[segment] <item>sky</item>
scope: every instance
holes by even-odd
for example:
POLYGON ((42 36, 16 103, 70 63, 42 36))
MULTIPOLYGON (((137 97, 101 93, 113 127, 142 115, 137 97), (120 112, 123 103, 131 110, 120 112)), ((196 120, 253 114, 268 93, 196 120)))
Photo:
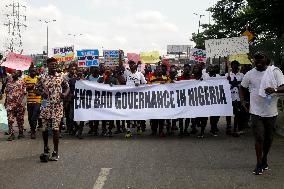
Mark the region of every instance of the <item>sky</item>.
MULTIPOLYGON (((209 13, 206 9, 215 4, 217 0, 150 0, 82 0, 78 1, 72 0, 47 0, 43 1, 37 0, 22 0, 27 7, 26 13, 27 17, 26 25, 28 26, 23 32, 23 40, 24 50, 23 54, 31 54, 42 53, 44 46, 46 46, 46 31, 47 25, 38 20, 57 20, 49 24, 49 52, 54 47, 61 47, 70 45, 74 45, 76 50, 83 49, 88 49, 111 50, 121 49, 127 52, 139 53, 140 52, 157 50, 162 54, 166 54, 167 45, 183 45, 194 44, 190 40, 192 33, 198 31, 198 26, 199 16, 194 15, 194 13, 206 15, 201 18, 201 23, 209 23, 209 13)), ((6 17, 1 14, 0 19, 0 51, 4 51, 4 44, 7 32, 7 28, 3 27, 6 17)), ((11 2, 14 0, 1 0, 0 11, 5 12, 10 10, 3 5, 11 2)))

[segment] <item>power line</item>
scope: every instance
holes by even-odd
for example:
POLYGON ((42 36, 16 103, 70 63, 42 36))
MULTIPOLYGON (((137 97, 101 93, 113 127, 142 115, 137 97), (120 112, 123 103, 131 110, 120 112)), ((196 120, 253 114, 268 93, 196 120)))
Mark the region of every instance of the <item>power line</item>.
POLYGON ((26 15, 26 11, 27 7, 18 1, 13 1, 12 3, 4 5, 8 14, 4 14, 5 18, 6 16, 6 21, 4 24, 7 28, 8 35, 6 41, 6 47, 5 47, 7 52, 12 52, 22 54, 23 52, 23 40, 22 29, 26 29, 27 25, 25 24, 27 19, 26 15))

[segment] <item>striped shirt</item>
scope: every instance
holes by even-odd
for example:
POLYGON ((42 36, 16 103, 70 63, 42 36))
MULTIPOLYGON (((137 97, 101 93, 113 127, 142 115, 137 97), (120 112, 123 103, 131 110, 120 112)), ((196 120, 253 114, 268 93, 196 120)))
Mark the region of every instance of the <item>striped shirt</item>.
POLYGON ((27 98, 27 103, 41 103, 41 96, 37 96, 34 92, 34 87, 35 85, 38 81, 38 77, 36 76, 33 78, 29 77, 31 76, 26 76, 24 79, 24 81, 26 85, 26 89, 28 93, 27 98))

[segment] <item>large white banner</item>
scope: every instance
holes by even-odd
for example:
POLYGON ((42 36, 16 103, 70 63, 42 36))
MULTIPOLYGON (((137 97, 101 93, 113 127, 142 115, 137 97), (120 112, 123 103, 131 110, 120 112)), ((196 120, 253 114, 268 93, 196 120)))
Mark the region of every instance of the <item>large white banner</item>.
POLYGON ((240 37, 227 38, 219 39, 213 39, 207 40, 205 41, 205 45, 207 56, 212 58, 222 56, 220 57, 225 57, 231 55, 240 54, 244 54, 249 53, 249 45, 247 36, 244 36, 240 37))
POLYGON ((197 81, 195 80, 189 81, 183 81, 171 84, 142 85, 138 87, 122 86, 111 86, 88 81, 80 81, 76 82, 74 108, 74 116, 75 121, 102 120, 136 120, 159 119, 193 118, 198 117, 221 116, 232 116, 233 114, 231 95, 230 87, 227 79, 214 79, 210 80, 197 81))

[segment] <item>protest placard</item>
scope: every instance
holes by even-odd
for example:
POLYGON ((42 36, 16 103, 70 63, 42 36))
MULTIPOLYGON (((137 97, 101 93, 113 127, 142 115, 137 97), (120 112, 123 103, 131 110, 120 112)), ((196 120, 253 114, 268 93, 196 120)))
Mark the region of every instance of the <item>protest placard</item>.
POLYGON ((119 65, 119 50, 104 50, 103 53, 103 57, 104 55, 105 62, 104 62, 106 66, 114 66, 119 65))
POLYGON ((231 62, 235 60, 239 62, 241 64, 252 64, 250 60, 251 59, 249 59, 247 54, 242 54, 238 55, 230 55, 228 60, 231 62))
POLYGON ((150 52, 141 52, 140 54, 141 62, 147 64, 155 64, 159 62, 160 60, 160 55, 158 51, 154 51, 150 52))
POLYGON ((24 71, 24 70, 28 70, 31 64, 32 60, 32 58, 18 54, 12 53, 12 52, 8 54, 6 58, 6 61, 1 64, 1 66, 4 66, 8 68, 24 71))
POLYGON ((200 49, 194 48, 190 50, 190 60, 193 60, 199 62, 206 62, 207 57, 206 56, 206 51, 202 49, 200 49))
POLYGON ((74 46, 67 46, 65 47, 53 48, 53 57, 59 62, 70 61, 74 59, 74 46))
POLYGON ((243 36, 241 37, 226 38, 220 39, 214 39, 206 40, 205 43, 207 57, 212 57, 210 58, 219 57, 225 57, 231 55, 240 54, 244 54, 249 53, 249 44, 247 36, 243 36))
POLYGON ((79 50, 77 51, 78 65, 80 67, 86 67, 99 66, 99 53, 98 49, 94 49, 92 50, 79 50))
POLYGON ((230 86, 226 78, 216 79, 199 81, 195 80, 177 82, 173 84, 157 85, 143 85, 138 87, 126 86, 111 86, 89 81, 77 81, 75 86, 74 117, 75 121, 100 120, 137 120, 160 119, 194 118, 199 117, 222 116, 232 116, 233 114, 230 86))
POLYGON ((127 57, 128 61, 132 60, 133 61, 136 63, 139 63, 137 62, 141 61, 140 55, 135 53, 127 53, 127 57))

